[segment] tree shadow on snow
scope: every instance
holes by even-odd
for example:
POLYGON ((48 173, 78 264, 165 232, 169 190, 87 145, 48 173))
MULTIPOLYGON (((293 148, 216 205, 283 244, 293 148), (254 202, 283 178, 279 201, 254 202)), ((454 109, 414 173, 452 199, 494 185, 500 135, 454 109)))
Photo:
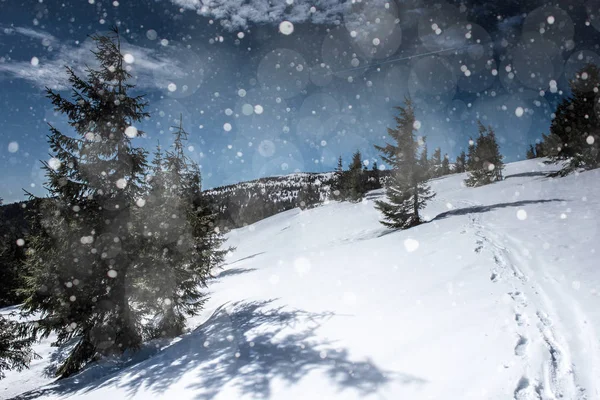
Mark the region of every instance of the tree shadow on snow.
POLYGON ((134 397, 141 388, 159 395, 164 394, 173 384, 180 390, 193 391, 197 400, 211 400, 228 384, 236 388, 240 393, 251 397, 268 398, 271 394, 271 382, 276 379, 292 385, 312 371, 321 371, 338 390, 352 390, 362 397, 375 392, 388 383, 423 384, 426 380, 406 374, 382 370, 370 360, 351 360, 347 349, 341 348, 333 342, 320 339, 315 332, 322 321, 334 317, 333 313, 311 313, 300 310, 288 310, 283 307, 273 308, 270 301, 255 302, 238 302, 218 308, 207 322, 165 350, 153 357, 112 376, 90 383, 70 387, 46 389, 63 394, 69 392, 80 394, 111 385, 127 391, 129 396, 134 397))
POLYGON ((537 204, 564 201, 561 199, 549 199, 545 200, 526 200, 509 203, 502 203, 490 205, 474 206, 447 211, 437 215, 437 216, 430 221, 431 222, 447 218, 452 216, 461 215, 471 214, 476 213, 483 213, 498 209, 512 207, 517 207, 532 204, 537 204))
POLYGON ((218 274, 214 276, 211 280, 219 280, 226 277, 240 275, 254 271, 256 271, 256 268, 230 268, 232 269, 227 269, 222 271, 218 274))
POLYGON ((259 252, 236 260, 229 263, 226 263, 224 266, 232 265, 241 261, 245 261, 246 260, 251 259, 258 256, 267 253, 265 252, 259 252))
POLYGON ((518 173, 505 176, 504 179, 516 178, 521 177, 534 177, 538 176, 547 177, 551 175, 553 171, 541 172, 543 171, 532 171, 534 172, 530 172, 518 173))

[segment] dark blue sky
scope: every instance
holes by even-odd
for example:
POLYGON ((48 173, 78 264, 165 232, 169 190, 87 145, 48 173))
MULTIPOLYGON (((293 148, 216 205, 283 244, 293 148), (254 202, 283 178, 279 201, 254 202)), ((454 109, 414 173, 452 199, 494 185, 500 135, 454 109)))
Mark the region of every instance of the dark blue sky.
POLYGON ((554 107, 567 87, 567 78, 587 61, 598 62, 600 18, 579 2, 564 1, 550 7, 539 1, 508 1, 501 5, 479 0, 453 4, 415 0, 405 1, 365 0, 356 4, 342 0, 294 0, 271 2, 264 0, 213 0, 208 7, 195 0, 90 1, 26 1, 0 0, 0 196, 7 202, 23 199, 22 187, 36 194, 43 194, 40 161, 50 158, 46 142, 47 122, 69 132, 64 116, 55 114, 43 91, 44 86, 65 90, 64 65, 74 66, 80 72, 85 64, 93 64, 89 34, 106 31, 113 24, 119 25, 125 42, 124 51, 139 92, 147 95, 151 118, 139 126, 148 134, 134 143, 152 150, 158 141, 165 147, 171 143, 170 127, 183 115, 184 126, 190 134, 189 153, 202 167, 204 188, 265 176, 300 171, 324 171, 333 169, 340 154, 348 161, 352 152, 359 148, 370 163, 378 158, 372 145, 385 141, 386 127, 393 125, 393 109, 408 94, 416 102, 420 135, 426 136, 430 152, 438 145, 453 158, 467 146, 469 137, 476 134, 476 119, 495 126, 507 162, 522 158, 526 147, 548 129, 554 107))

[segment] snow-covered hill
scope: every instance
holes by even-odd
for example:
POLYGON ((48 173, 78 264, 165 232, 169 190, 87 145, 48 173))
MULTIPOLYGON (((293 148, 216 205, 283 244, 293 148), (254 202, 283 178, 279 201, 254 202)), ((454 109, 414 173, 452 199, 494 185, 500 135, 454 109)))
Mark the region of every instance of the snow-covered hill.
POLYGON ((191 333, 170 343, 153 343, 128 360, 94 366, 78 376, 50 386, 38 387, 50 381, 43 373, 60 354, 45 341, 38 347, 45 359, 36 361, 30 371, 11 373, 0 384, 0 396, 8 397, 33 389, 20 398, 77 399, 236 399, 253 398, 294 399, 600 399, 600 273, 597 250, 600 237, 600 169, 554 180, 543 176, 550 168, 536 159, 507 165, 504 181, 481 188, 463 188, 464 175, 453 175, 432 181, 437 197, 425 210, 430 222, 406 231, 388 231, 380 225, 373 201, 382 194, 374 191, 360 204, 332 202, 309 211, 291 210, 229 233, 229 244, 238 247, 210 287, 211 298, 203 315, 191 321, 191 333))

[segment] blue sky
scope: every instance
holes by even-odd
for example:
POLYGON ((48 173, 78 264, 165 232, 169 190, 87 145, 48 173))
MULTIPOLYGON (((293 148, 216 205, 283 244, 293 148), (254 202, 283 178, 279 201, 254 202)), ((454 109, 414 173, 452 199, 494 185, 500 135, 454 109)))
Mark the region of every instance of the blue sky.
POLYGON ((301 0, 274 2, 263 0, 212 0, 207 7, 197 0, 89 1, 74 2, 0 0, 0 187, 0 196, 7 202, 24 199, 22 189, 44 195, 40 161, 50 158, 46 141, 48 122, 70 133, 63 116, 54 114, 43 87, 65 90, 64 64, 79 70, 92 63, 90 34, 106 32, 113 23, 119 25, 124 39, 123 49, 139 93, 146 93, 151 118, 139 126, 147 135, 134 143, 151 151, 158 141, 164 148, 171 143, 170 129, 181 116, 190 135, 188 154, 202 166, 204 188, 260 177, 302 171, 325 171, 333 169, 340 154, 347 161, 357 148, 371 162, 378 160, 373 145, 385 142, 386 128, 393 125, 393 109, 408 94, 416 102, 420 136, 426 136, 430 151, 439 146, 453 158, 467 146, 469 136, 475 135, 477 118, 495 127, 507 162, 522 158, 527 145, 547 132, 554 107, 567 89, 567 80, 585 61, 598 61, 599 23, 584 7, 562 2, 555 6, 544 6, 542 2, 507 2, 502 5, 474 0, 453 5, 415 0, 398 2, 388 1, 301 0))

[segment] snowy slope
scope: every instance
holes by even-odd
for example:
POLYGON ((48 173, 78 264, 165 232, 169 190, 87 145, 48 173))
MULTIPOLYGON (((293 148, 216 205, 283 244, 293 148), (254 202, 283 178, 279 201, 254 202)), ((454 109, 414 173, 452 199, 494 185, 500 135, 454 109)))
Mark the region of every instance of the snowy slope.
MULTIPOLYGON (((553 168, 532 160, 507 165, 504 182, 476 189, 462 187, 463 175, 454 175, 431 182, 438 195, 425 211, 431 222, 406 231, 390 232, 381 226, 372 201, 382 194, 372 192, 361 204, 332 203, 308 211, 291 210, 230 233, 228 244, 238 247, 219 276, 210 284, 211 298, 203 315, 190 322, 197 329, 163 349, 144 352, 118 371, 100 379, 93 368, 72 379, 25 394, 22 398, 75 399, 233 399, 256 398, 291 399, 600 399, 600 272, 596 247, 600 237, 600 170, 558 179, 545 178, 543 172, 553 168)), ((0 396, 8 397, 49 382, 39 374, 48 364, 48 358, 22 374, 10 373, 0 384, 0 396)), ((46 344, 40 346, 46 355, 51 351, 46 344)))

